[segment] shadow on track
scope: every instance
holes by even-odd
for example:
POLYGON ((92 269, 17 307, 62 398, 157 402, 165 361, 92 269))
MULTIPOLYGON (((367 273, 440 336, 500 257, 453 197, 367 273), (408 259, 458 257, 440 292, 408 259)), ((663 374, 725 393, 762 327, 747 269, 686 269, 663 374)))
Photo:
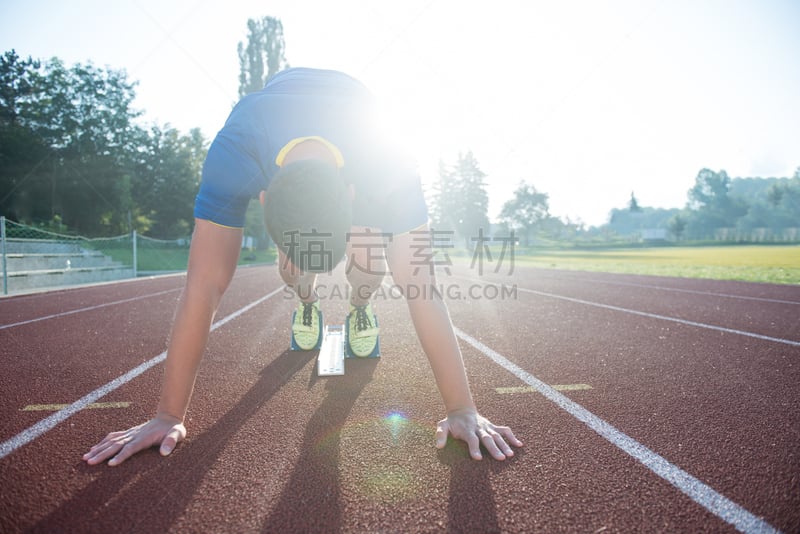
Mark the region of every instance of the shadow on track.
POLYGON ((522 449, 516 449, 514 457, 501 462, 491 459, 487 452, 483 450, 484 460, 474 461, 469 455, 466 444, 449 439, 446 447, 437 451, 439 461, 450 468, 450 477, 448 507, 448 519, 447 532, 502 532, 498 522, 497 507, 491 482, 490 475, 501 471, 512 465, 524 453, 522 449))
POLYGON ((295 463, 295 468, 277 503, 262 525, 262 532, 339 532, 342 526, 341 484, 339 478, 340 429, 344 426, 355 403, 364 388, 372 379, 378 359, 352 360, 355 365, 348 365, 346 376, 333 378, 326 386, 328 393, 325 399, 309 420, 300 448, 301 454, 295 463))
POLYGON ((162 459, 156 448, 141 452, 118 467, 89 466, 82 462, 75 470, 99 474, 96 479, 71 497, 33 527, 33 532, 55 532, 88 530, 121 532, 145 530, 153 532, 166 532, 184 510, 209 470, 213 466, 233 435, 284 385, 318 353, 294 352, 287 350, 262 370, 260 378, 233 408, 204 433, 183 443, 168 457, 162 459))

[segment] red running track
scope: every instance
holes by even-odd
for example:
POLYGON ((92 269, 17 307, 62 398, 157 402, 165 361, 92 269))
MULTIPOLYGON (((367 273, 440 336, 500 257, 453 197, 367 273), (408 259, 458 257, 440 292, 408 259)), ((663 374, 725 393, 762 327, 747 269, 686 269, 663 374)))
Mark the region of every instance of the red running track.
MULTIPOLYGON (((482 412, 496 423, 510 425, 527 445, 506 462, 469 460, 464 444, 451 442, 441 451, 433 447, 435 422, 443 416, 441 402, 403 302, 387 289, 377 296, 376 307, 382 326, 382 359, 347 361, 346 377, 316 378, 314 355, 287 351, 292 305, 274 267, 240 269, 218 313, 187 420, 188 438, 166 459, 153 449, 115 468, 84 465, 80 456, 109 431, 127 428, 150 417, 156 405, 166 338, 184 277, 174 276, 1 299, 0 309, 0 532, 378 532, 429 532, 800 531, 800 287, 516 268, 512 276, 466 270, 439 278, 458 332, 476 400, 482 412)), ((346 307, 342 276, 323 277, 323 310, 328 322, 342 322, 346 307)))

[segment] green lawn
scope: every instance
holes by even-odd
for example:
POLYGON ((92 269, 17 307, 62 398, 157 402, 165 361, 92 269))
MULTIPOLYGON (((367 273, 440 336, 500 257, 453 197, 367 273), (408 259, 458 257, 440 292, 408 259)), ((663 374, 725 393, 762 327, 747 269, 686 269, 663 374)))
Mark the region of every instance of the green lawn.
MULTIPOLYGON (((165 272, 185 270, 187 268, 189 247, 160 247, 156 248, 138 247, 137 252, 137 271, 142 272, 164 271, 165 272)), ((240 255, 238 265, 244 265, 266 263, 274 263, 276 255, 274 247, 266 251, 251 251, 243 250, 240 255)), ((104 253, 109 255, 115 260, 127 265, 133 265, 132 250, 119 248, 110 250, 103 250, 104 253)))
MULTIPOLYGON (((547 248, 514 251, 515 264, 547 268, 714 279, 724 279, 785 284, 800 284, 800 245, 745 245, 739 246, 700 246, 602 249, 569 249, 547 248)), ((188 248, 152 248, 140 247, 137 252, 139 271, 172 271, 185 270, 188 258, 188 248)), ((265 251, 241 251, 239 265, 275 262, 275 247, 265 251)), ((106 251, 118 261, 128 264, 132 264, 131 251, 127 249, 106 251)), ((502 268, 506 269, 510 259, 506 257, 502 268)), ((469 261, 469 257, 462 256, 461 261, 469 261)), ((499 257, 497 250, 494 254, 495 260, 499 257)), ((450 255, 459 256, 454 250, 450 255)))
POLYGON ((745 246, 668 247, 587 250, 565 249, 545 249, 514 253, 516 264, 550 268, 698 278, 739 280, 785 284, 800 284, 800 246, 751 245, 745 246))

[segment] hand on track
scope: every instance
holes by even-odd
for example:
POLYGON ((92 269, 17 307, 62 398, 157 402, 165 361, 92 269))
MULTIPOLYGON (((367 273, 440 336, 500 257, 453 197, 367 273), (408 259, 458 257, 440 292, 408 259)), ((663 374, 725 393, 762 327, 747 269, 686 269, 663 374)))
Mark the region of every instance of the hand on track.
POLYGON ((158 415, 152 420, 124 431, 110 433, 99 443, 91 448, 89 452, 83 455, 83 459, 90 465, 98 464, 110 458, 108 466, 116 466, 138 452, 159 444, 162 457, 170 454, 175 447, 186 435, 186 430, 182 422, 176 418, 164 415, 158 415))
POLYGON ((488 451, 491 456, 497 460, 503 460, 514 455, 513 450, 509 444, 520 447, 524 444, 516 438, 509 427, 495 425, 473 410, 457 410, 449 413, 447 417, 438 423, 436 433, 436 447, 442 449, 446 444, 448 435, 466 442, 468 446, 471 457, 476 460, 482 460, 481 445, 488 451))

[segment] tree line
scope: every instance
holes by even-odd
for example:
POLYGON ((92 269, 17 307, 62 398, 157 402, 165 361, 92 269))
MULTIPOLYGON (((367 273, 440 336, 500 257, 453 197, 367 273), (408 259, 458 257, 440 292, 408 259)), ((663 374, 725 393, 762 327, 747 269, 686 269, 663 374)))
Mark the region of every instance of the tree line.
POLYGON ((770 178, 755 177, 731 178, 725 170, 716 171, 706 168, 699 171, 693 186, 687 193, 687 204, 682 208, 667 209, 640 207, 632 192, 628 207, 611 211, 607 230, 621 236, 633 235, 647 230, 662 229, 666 238, 676 241, 800 241, 800 167, 792 177, 770 178))
POLYGON ((489 224, 487 178, 472 152, 460 153, 454 165, 440 162, 439 175, 430 193, 431 222, 434 229, 451 232, 469 249, 476 244, 478 235, 494 234, 508 236, 513 232, 523 246, 551 242, 604 243, 643 239, 679 241, 800 241, 800 168, 789 178, 730 178, 725 171, 701 170, 687 194, 687 204, 682 208, 657 208, 640 206, 633 192, 626 207, 610 210, 608 222, 598 227, 587 227, 582 223, 556 217, 550 214, 549 195, 528 182, 521 181, 510 199, 504 203, 495 224, 489 224))
POLYGON ((513 234, 523 246, 531 245, 540 240, 572 240, 585 229, 582 224, 550 215, 549 195, 537 189, 533 184, 523 181, 519 183, 511 199, 504 203, 495 223, 490 223, 487 174, 481 170, 479 162, 471 151, 458 154, 455 164, 450 164, 440 161, 438 176, 430 192, 429 205, 431 226, 435 231, 449 232, 468 249, 472 249, 486 237, 507 239, 513 234))
POLYGON ((193 204, 207 143, 198 128, 184 135, 168 125, 142 126, 135 121, 142 113, 131 106, 135 96, 135 83, 129 81, 124 71, 97 67, 89 63, 66 66, 58 57, 45 61, 22 58, 12 49, 0 56, 0 213, 13 220, 58 228, 66 227, 72 231, 92 236, 117 235, 134 229, 159 237, 185 236, 190 228, 193 204))
MULTIPOLYGON (((129 80, 125 71, 85 64, 66 65, 57 57, 45 61, 20 57, 14 49, 0 55, 0 213, 12 220, 53 230, 97 237, 123 234, 134 230, 158 238, 186 237, 192 230, 193 207, 209 142, 197 127, 183 134, 169 125, 142 125, 137 121, 144 113, 133 108, 136 83, 129 80)), ((237 51, 240 65, 239 96, 261 89, 269 76, 286 67, 282 24, 277 18, 248 19, 247 44, 239 43, 237 51)), ((248 213, 248 234, 259 237, 265 236, 258 206, 248 213)))

